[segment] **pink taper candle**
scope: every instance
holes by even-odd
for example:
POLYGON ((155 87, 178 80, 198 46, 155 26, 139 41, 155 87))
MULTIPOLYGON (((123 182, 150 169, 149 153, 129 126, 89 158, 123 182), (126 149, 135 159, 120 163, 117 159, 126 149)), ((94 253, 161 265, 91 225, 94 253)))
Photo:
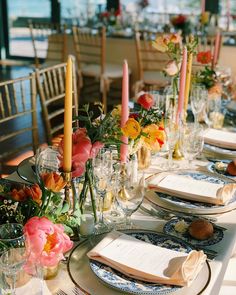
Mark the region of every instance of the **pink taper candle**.
POLYGON ((64 120, 64 142, 63 161, 63 171, 66 172, 71 172, 72 154, 72 61, 71 57, 68 57, 66 72, 66 89, 65 93, 64 120))
POLYGON ((184 100, 185 86, 186 82, 187 64, 187 49, 185 45, 183 49, 183 54, 181 67, 180 76, 179 97, 178 95, 178 106, 176 118, 176 123, 178 124, 181 116, 182 110, 183 112, 184 100))
POLYGON ((201 12, 204 13, 205 11, 205 0, 201 0, 201 12))
MULTIPOLYGON (((129 109, 128 105, 129 101, 129 80, 128 65, 126 60, 125 59, 123 66, 123 71, 122 90, 122 98, 121 117, 121 127, 123 127, 128 119, 129 115, 129 109)), ((120 159, 122 163, 125 163, 127 159, 128 153, 128 138, 124 136, 123 135, 121 139, 124 144, 121 144, 120 153, 120 159)))
POLYGON ((220 33, 221 32, 217 31, 215 40, 215 44, 213 54, 212 68, 214 68, 217 63, 219 54, 220 44, 220 40, 221 38, 220 33))

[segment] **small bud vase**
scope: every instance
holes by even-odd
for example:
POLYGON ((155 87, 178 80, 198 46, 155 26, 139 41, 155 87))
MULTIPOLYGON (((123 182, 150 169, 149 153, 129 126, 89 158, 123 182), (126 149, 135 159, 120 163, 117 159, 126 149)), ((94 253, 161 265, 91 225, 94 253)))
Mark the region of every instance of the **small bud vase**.
POLYGON ((138 168, 142 170, 143 169, 145 169, 149 167, 151 163, 151 151, 144 146, 142 146, 137 152, 138 164, 138 168))
POLYGON ((47 267, 43 267, 43 278, 44 280, 48 280, 52 279, 56 277, 59 271, 59 267, 60 263, 56 264, 55 266, 47 267))

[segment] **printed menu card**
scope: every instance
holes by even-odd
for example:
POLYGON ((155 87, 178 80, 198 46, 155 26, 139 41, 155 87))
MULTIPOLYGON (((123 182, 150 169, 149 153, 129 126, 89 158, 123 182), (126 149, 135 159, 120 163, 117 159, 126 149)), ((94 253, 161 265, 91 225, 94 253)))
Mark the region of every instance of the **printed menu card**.
POLYGON ((186 175, 179 175, 172 173, 167 172, 163 172, 158 174, 151 178, 148 186, 149 188, 158 192, 166 193, 184 199, 202 202, 219 205, 227 204, 236 193, 236 183, 220 184, 216 183, 212 183, 207 181, 195 179, 186 175))
POLYGON ((192 250, 190 253, 185 253, 160 247, 137 239, 131 236, 118 232, 114 231, 110 233, 90 251, 86 254, 89 258, 98 261, 111 267, 130 277, 149 282, 182 286, 189 286, 201 270, 206 260, 206 255, 201 251, 192 250))

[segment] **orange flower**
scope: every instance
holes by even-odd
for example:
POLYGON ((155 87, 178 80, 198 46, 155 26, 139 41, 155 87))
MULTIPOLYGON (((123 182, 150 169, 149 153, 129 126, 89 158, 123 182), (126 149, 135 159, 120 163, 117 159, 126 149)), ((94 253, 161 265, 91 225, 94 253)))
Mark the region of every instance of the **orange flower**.
POLYGON ((168 51, 168 45, 169 39, 165 36, 159 36, 155 39, 156 40, 152 42, 153 47, 157 50, 161 52, 163 52, 163 53, 168 51))
POLYGON ((180 34, 171 34, 170 36, 170 40, 169 38, 170 42, 171 42, 175 44, 177 44, 181 43, 182 40, 180 34))
POLYGON ((29 186, 24 189, 26 195, 31 197, 34 201, 40 205, 41 205, 42 201, 41 200, 42 196, 42 192, 38 184, 34 184, 33 186, 29 186))
POLYGON ((164 143, 166 138, 165 131, 164 133, 163 127, 159 127, 159 126, 155 124, 151 124, 143 128, 143 133, 145 133, 145 136, 142 136, 142 139, 144 143, 147 148, 152 150, 153 151, 159 151, 161 147, 164 143))
POLYGON ((27 194, 26 194, 24 189, 16 190, 18 189, 13 189, 10 193, 11 197, 15 200, 18 201, 22 202, 20 201, 25 201, 27 198, 27 194))
POLYGON ((50 172, 52 173, 46 173, 41 175, 41 177, 43 181, 46 188, 54 192, 59 192, 65 187, 66 183, 61 175, 60 175, 55 172, 50 172))
POLYGON ((205 51, 205 52, 203 51, 198 53, 197 56, 197 62, 201 63, 202 64, 207 64, 211 62, 212 56, 210 49, 209 51, 205 51))
POLYGON ((124 127, 122 129, 123 134, 126 136, 131 138, 132 139, 136 139, 139 135, 141 131, 141 128, 139 122, 138 122, 133 118, 129 118, 126 123, 124 127))

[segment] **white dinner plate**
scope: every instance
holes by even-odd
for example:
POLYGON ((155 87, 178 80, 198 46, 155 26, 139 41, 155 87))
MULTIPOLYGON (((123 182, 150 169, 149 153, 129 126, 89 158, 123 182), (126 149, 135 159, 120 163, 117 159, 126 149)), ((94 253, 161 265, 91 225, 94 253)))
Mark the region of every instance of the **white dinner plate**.
POLYGON ((231 160, 236 158, 236 152, 235 150, 231 150, 218 147, 214 146, 215 145, 204 144, 203 153, 207 155, 205 156, 209 155, 213 158, 214 157, 218 159, 227 159, 231 160))
MULTIPOLYGON (((148 190, 146 193, 145 198, 155 206, 155 205, 171 211, 181 212, 184 213, 198 215, 205 215, 220 214, 236 209, 236 193, 227 205, 216 205, 199 202, 190 201, 179 198, 173 195, 166 194, 162 193, 158 193, 153 190, 148 190)), ((209 172, 185 170, 180 170, 176 171, 173 171, 173 173, 187 175, 195 179, 212 182, 216 183, 223 184, 229 183, 234 181, 222 175, 211 173, 209 172)), ((157 174, 155 174, 147 178, 147 182, 148 182, 157 174)))

